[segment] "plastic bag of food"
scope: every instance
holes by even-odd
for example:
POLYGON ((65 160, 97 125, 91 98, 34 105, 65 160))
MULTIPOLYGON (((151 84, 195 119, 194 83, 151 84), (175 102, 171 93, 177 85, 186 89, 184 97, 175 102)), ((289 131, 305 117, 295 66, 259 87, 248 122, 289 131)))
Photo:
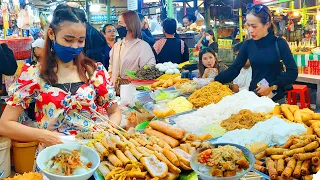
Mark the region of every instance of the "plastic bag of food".
POLYGON ((212 80, 215 80, 212 78, 193 78, 193 81, 197 83, 198 85, 197 89, 203 88, 202 87, 207 85, 210 84, 212 80))

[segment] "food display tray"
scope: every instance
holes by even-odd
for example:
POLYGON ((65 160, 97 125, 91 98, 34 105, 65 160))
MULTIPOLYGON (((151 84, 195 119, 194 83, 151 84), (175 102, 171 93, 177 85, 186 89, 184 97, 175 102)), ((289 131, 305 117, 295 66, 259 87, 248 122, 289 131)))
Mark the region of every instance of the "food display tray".
POLYGON ((166 117, 166 121, 170 124, 172 125, 176 124, 175 121, 176 118, 181 115, 189 114, 193 112, 198 110, 199 109, 194 109, 192 110, 180 113, 170 116, 166 117))

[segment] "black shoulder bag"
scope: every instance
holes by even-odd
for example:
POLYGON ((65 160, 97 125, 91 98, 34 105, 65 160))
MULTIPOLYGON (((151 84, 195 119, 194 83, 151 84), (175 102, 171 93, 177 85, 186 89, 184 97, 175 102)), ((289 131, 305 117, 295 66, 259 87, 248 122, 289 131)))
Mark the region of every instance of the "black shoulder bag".
MULTIPOLYGON (((282 66, 282 73, 280 74, 284 74, 286 71, 286 67, 281 57, 281 55, 278 44, 278 37, 276 37, 276 41, 275 45, 278 57, 282 66)), ((284 92, 292 90, 293 88, 292 84, 288 85, 286 85, 284 89, 286 91, 284 92)))

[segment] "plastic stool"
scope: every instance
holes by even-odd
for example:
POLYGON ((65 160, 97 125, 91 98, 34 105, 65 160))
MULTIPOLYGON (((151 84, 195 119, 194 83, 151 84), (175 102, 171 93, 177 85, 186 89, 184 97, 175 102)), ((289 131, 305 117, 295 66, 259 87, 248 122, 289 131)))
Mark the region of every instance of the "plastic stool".
POLYGON ((310 109, 310 99, 307 85, 293 85, 293 90, 288 91, 288 93, 287 100, 288 104, 292 105, 296 105, 298 101, 299 103, 300 101, 300 107, 301 109, 309 107, 310 109), (299 93, 300 99, 301 100, 297 100, 297 93, 299 93))

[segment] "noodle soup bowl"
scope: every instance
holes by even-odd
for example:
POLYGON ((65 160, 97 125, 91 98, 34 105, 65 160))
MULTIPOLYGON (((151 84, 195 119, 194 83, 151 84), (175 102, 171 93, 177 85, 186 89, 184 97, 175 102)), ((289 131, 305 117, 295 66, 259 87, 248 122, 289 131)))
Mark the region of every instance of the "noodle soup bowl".
POLYGON ((97 152, 96 152, 92 149, 86 146, 78 144, 79 143, 71 143, 67 144, 60 144, 48 147, 39 153, 36 160, 37 165, 40 169, 41 171, 48 179, 53 180, 86 180, 90 178, 96 170, 98 167, 100 163, 100 158, 97 152), (68 176, 59 175, 55 174, 49 172, 48 161, 49 161, 61 151, 59 150, 65 150, 69 151, 78 150, 81 152, 79 154, 83 164, 90 162, 92 163, 92 166, 86 170, 79 171, 75 170, 74 175, 68 176))
POLYGON ((244 176, 250 171, 252 170, 255 163, 255 159, 254 156, 250 150, 245 147, 236 144, 228 143, 217 143, 215 144, 211 144, 210 147, 202 148, 193 153, 191 157, 191 168, 204 180, 238 180, 244 176), (212 167, 206 165, 199 162, 198 161, 198 154, 212 147, 217 148, 220 146, 225 146, 228 145, 233 146, 235 147, 242 151, 245 157, 249 162, 249 168, 245 169, 241 171, 237 172, 235 176, 227 177, 213 177, 210 173, 212 167))

